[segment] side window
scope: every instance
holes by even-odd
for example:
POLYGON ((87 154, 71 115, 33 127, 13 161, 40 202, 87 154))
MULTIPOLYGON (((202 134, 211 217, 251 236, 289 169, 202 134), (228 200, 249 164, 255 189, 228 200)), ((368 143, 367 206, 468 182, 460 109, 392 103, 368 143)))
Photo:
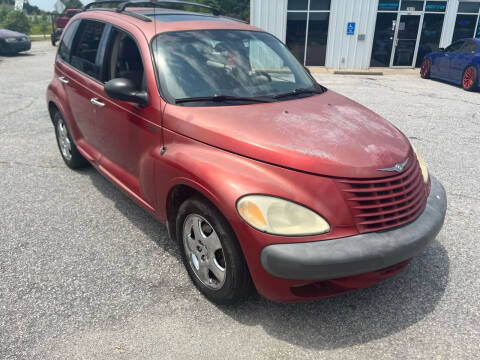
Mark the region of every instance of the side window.
POLYGON ((472 54, 476 53, 478 49, 476 44, 472 42, 468 41, 467 40, 461 50, 462 53, 471 54, 472 54))
POLYGON ((80 23, 80 20, 76 20, 67 26, 67 29, 66 29, 61 42, 59 46, 58 54, 62 60, 68 62, 70 61, 70 57, 72 45, 73 40, 77 31, 78 27, 80 23))
POLYGON ((98 79, 100 76, 100 68, 97 64, 97 53, 105 26, 105 24, 97 21, 83 20, 80 25, 77 36, 75 38, 71 60, 71 65, 88 75, 98 79))
POLYGON ((462 47, 464 43, 463 41, 459 41, 461 42, 457 42, 449 46, 446 50, 446 52, 453 53, 455 53, 459 51, 462 47))
POLYGON ((124 32, 114 28, 112 30, 109 42, 109 48, 110 56, 105 56, 105 71, 104 80, 105 82, 117 78, 126 78, 132 81, 135 85, 137 90, 146 90, 145 78, 144 73, 144 69, 140 52, 136 43, 131 36, 124 32))

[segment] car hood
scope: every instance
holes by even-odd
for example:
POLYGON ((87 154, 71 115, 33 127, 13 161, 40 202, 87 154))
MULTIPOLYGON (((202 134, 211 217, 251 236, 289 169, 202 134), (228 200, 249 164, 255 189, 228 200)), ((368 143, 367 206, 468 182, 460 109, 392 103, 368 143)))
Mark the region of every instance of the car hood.
POLYGON ((0 38, 13 37, 26 37, 26 35, 15 31, 4 29, 0 29, 0 38))
POLYGON ((412 151, 408 139, 395 127, 383 118, 366 108, 332 91, 328 91, 322 94, 305 98, 286 101, 239 106, 195 107, 168 105, 164 122, 165 127, 178 133, 219 148, 258 160, 302 171, 329 176, 363 178, 388 176, 388 174, 377 169, 388 168, 405 161, 412 151))

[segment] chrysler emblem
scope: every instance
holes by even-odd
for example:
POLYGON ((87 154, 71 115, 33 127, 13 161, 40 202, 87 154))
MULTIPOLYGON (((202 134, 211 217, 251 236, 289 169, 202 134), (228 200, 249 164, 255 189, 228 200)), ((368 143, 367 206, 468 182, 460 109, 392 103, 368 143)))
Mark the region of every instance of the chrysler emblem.
POLYGON ((409 158, 407 158, 404 162, 396 164, 393 167, 389 168, 378 169, 378 171, 391 172, 396 172, 401 173, 409 162, 409 158))

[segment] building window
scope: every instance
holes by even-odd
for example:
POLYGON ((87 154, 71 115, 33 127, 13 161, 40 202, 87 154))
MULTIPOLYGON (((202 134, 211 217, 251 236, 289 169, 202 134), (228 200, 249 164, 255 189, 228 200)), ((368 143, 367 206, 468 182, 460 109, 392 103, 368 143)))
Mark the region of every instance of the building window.
POLYGON ((378 4, 377 18, 374 36, 370 66, 375 67, 404 66, 419 66, 425 54, 438 49, 443 28, 447 1, 443 0, 426 1, 414 0, 380 0, 378 4))
POLYGON ((287 16, 287 23, 286 44, 287 46, 298 60, 304 65, 305 47, 306 36, 307 22, 307 12, 289 12, 287 16))
POLYGON ((478 13, 480 9, 480 2, 474 2, 460 1, 458 9, 458 13, 471 13, 478 14, 478 13))
POLYGON ((425 13, 423 21, 422 31, 418 51, 416 63, 416 67, 420 67, 422 63, 424 58, 428 53, 438 51, 444 22, 444 14, 434 13, 425 13))
POLYGON ((446 5, 447 5, 446 1, 427 1, 425 9, 426 12, 445 12, 446 10, 446 5))
POLYGON ((480 38, 480 2, 474 2, 460 1, 458 8, 458 13, 456 19, 452 43, 464 38, 470 38, 475 37, 480 38))
POLYGON ((381 0, 379 1, 378 10, 381 11, 397 11, 399 7, 399 0, 397 1, 381 0))
POLYGON ((397 13, 385 12, 387 13, 378 13, 377 16, 373 45, 371 60, 371 67, 389 67, 390 63, 396 24, 397 22, 397 13))
POLYGON ((308 0, 289 0, 288 3, 288 10, 308 10, 308 0))
POLYGON ((325 66, 329 21, 331 0, 289 0, 288 4, 286 42, 287 46, 301 63, 308 66, 325 66))
POLYGON ((423 11, 424 3, 424 1, 409 1, 403 0, 401 6, 401 10, 404 11, 423 11))

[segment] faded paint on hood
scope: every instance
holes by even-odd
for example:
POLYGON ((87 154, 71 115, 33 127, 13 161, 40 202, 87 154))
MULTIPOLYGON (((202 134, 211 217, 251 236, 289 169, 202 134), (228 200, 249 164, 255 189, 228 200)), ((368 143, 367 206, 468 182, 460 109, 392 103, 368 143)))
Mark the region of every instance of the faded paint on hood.
POLYGON ((399 130, 383 118, 366 108, 332 91, 323 94, 295 100, 239 106, 195 107, 168 105, 164 124, 166 128, 210 145, 258 160, 298 170, 324 175, 342 177, 381 177, 391 175, 376 169, 388 168, 404 161, 412 153, 409 141, 399 130))

